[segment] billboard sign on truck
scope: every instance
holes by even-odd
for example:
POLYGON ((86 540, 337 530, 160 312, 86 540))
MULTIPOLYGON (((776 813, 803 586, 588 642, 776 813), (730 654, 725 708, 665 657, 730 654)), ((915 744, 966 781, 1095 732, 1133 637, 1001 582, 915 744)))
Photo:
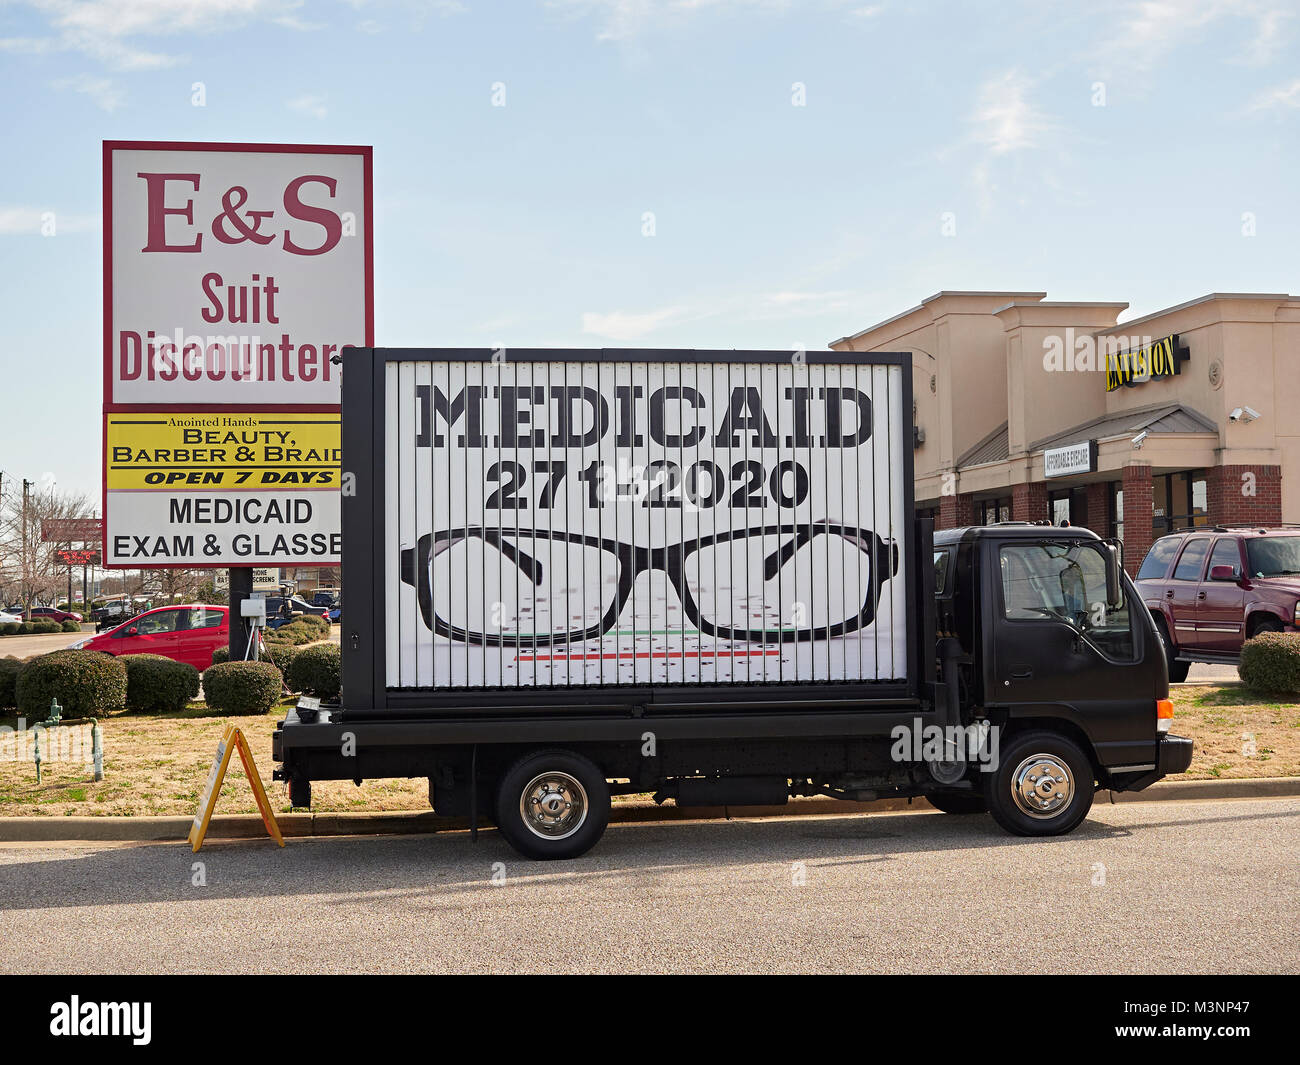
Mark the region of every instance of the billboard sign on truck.
POLYGON ((433 689, 900 681, 908 676, 906 588, 910 489, 910 382, 902 362, 853 362, 834 352, 805 361, 780 352, 545 352, 387 357, 382 367, 383 425, 375 427, 382 453, 383 676, 389 689, 433 689))
POLYGON ((145 142, 104 142, 104 560, 110 566, 334 565, 340 560, 339 452, 340 350, 374 339, 370 147, 145 142))

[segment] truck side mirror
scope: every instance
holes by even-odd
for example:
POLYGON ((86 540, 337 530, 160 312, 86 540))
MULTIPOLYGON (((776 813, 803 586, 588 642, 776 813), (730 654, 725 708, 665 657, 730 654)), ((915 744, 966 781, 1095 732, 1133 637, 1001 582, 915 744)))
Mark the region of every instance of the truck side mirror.
POLYGON ((1239 577, 1234 567, 1230 565, 1216 565, 1211 567, 1209 575, 1209 579, 1213 581, 1236 582, 1239 577))
POLYGON ((1104 555, 1106 568, 1106 593, 1108 606, 1119 604, 1122 600, 1122 584, 1118 551, 1113 544, 1103 543, 1102 547, 1104 555))

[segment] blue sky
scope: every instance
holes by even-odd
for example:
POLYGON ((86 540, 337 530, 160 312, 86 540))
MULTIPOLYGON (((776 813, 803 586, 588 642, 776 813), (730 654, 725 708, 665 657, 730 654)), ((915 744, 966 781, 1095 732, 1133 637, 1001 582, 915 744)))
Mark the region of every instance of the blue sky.
POLYGON ((100 374, 100 140, 117 138, 374 144, 377 342, 392 345, 818 347, 906 308, 939 289, 1045 289, 1053 299, 1129 300, 1132 317, 1212 291, 1295 291, 1300 228, 1295 181, 1300 162, 1300 13, 1282 0, 1163 0, 1135 3, 863 3, 858 0, 555 0, 551 3, 393 0, 0 0, 0 97, 6 102, 5 165, 0 176, 0 328, 4 342, 0 466, 8 477, 55 477, 61 488, 98 494, 100 374), (57 235, 40 235, 41 213, 53 211, 57 235), (202 81, 206 105, 193 107, 194 83, 202 81), (495 84, 504 85, 505 107, 492 105, 495 84))

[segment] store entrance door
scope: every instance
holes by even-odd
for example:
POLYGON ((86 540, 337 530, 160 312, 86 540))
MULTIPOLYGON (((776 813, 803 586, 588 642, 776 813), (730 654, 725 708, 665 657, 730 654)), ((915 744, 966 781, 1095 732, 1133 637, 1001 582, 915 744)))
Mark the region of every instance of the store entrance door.
POLYGON ((1089 527, 1089 516, 1087 512, 1086 490, 1080 487, 1049 492, 1049 507, 1053 525, 1060 526, 1064 525, 1089 527))

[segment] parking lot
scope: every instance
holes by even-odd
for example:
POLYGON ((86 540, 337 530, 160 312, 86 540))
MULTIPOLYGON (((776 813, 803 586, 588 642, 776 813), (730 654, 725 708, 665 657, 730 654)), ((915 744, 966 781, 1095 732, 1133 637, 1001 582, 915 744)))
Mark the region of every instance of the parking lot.
POLYGON ((613 826, 597 849, 575 862, 523 862, 491 831, 473 845, 466 834, 290 840, 282 851, 269 842, 211 842, 196 856, 184 845, 33 844, 0 846, 0 935, 9 972, 507 972, 870 972, 1231 973, 1300 971, 1300 800, 1278 799, 1101 805, 1071 836, 1029 841, 1004 835, 988 818, 909 813, 613 826))

